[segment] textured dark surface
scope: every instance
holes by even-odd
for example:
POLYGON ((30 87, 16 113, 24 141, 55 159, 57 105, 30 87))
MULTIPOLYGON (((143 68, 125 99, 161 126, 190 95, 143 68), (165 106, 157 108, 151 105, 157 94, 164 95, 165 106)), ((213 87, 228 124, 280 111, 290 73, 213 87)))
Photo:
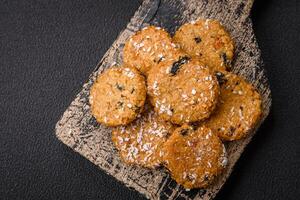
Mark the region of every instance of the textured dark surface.
MULTIPOLYGON (((98 61, 133 14, 140 2, 120 1, 87 1, 78 3, 62 2, 1 2, 0 9, 0 84, 1 90, 0 109, 1 113, 0 118, 0 197, 4 199, 37 199, 43 197, 47 199, 96 199, 119 199, 142 198, 135 192, 131 192, 112 178, 100 171, 91 163, 62 145, 53 134, 55 123, 77 93, 98 61)), ((296 199, 299 195, 299 161, 300 157, 299 140, 299 87, 300 81, 299 62, 299 4, 296 0, 287 2, 275 1, 256 2, 253 11, 254 26, 271 85, 273 100, 273 107, 270 115, 239 161, 234 172, 216 199, 296 199)))

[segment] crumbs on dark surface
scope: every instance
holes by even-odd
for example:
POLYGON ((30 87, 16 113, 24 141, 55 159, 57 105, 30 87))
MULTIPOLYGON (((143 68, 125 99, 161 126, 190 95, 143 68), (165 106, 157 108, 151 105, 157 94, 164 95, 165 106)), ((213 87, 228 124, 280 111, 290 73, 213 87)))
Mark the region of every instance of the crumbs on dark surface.
POLYGON ((190 57, 186 56, 182 57, 180 57, 178 61, 177 61, 172 64, 172 68, 171 68, 170 72, 173 76, 176 75, 181 66, 182 65, 186 63, 190 60, 190 57))
POLYGON ((201 42, 202 41, 200 37, 195 37, 194 39, 197 44, 201 42))
POLYGON ((219 84, 220 85, 222 85, 227 82, 227 79, 226 79, 224 74, 221 72, 217 71, 215 74, 216 77, 219 84))

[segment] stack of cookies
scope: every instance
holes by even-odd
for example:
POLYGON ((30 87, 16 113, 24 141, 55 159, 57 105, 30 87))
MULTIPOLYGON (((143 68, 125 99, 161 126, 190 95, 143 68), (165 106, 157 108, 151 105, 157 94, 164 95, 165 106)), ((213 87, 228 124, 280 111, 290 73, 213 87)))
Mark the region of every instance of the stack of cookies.
POLYGON ((238 140, 245 137, 255 127, 261 116, 261 97, 254 87, 241 77, 230 72, 234 51, 234 44, 229 34, 217 20, 201 19, 189 23, 185 24, 178 29, 173 38, 162 28, 151 26, 147 27, 136 33, 126 42, 123 53, 124 66, 114 66, 99 75, 90 91, 91 112, 100 124, 113 127, 112 134, 112 140, 119 152, 121 158, 125 163, 138 165, 149 168, 164 166, 169 170, 173 178, 187 189, 206 187, 223 171, 227 163, 226 151, 223 142, 238 140))

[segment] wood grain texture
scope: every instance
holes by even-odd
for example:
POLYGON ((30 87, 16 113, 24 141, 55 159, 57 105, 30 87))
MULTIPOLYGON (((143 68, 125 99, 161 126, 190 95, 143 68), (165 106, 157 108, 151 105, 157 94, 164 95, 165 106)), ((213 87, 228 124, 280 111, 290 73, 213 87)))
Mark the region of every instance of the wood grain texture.
POLYGON ((267 78, 265 75, 259 49, 253 32, 252 25, 249 15, 253 0, 145 0, 133 17, 125 30, 121 32, 119 36, 106 53, 91 75, 81 91, 65 112, 56 126, 56 134, 58 139, 89 160, 107 173, 113 176, 127 186, 134 189, 143 194, 148 198, 155 199, 212 199, 217 193, 225 182, 233 169, 234 165, 260 125, 268 115, 271 104, 271 95, 267 78), (163 27, 172 33, 181 25, 186 22, 196 19, 200 17, 207 18, 214 18, 220 20, 233 37, 236 44, 236 49, 235 58, 233 62, 233 72, 234 72, 244 77, 256 87, 262 96, 263 104, 263 117, 256 129, 251 132, 248 137, 242 140, 228 143, 226 145, 229 159, 228 166, 225 171, 216 181, 213 185, 206 189, 195 189, 190 191, 186 191, 179 185, 171 179, 169 174, 163 169, 151 170, 135 166, 128 166, 122 163, 114 146, 111 141, 111 130, 97 123, 90 113, 90 106, 88 102, 89 90, 95 79, 98 74, 115 63, 122 63, 122 51, 124 44, 128 37, 138 30, 147 25, 151 24, 163 27))

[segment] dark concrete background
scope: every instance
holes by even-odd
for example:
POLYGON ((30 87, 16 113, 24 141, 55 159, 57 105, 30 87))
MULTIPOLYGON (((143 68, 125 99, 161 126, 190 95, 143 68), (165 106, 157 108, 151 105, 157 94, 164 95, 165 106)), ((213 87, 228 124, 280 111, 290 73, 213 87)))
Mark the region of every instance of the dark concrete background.
MULTIPOLYGON (((126 0, 50 1, 8 1, 0 0, 0 199, 144 199, 136 192, 129 190, 85 159, 64 146, 55 138, 54 127, 61 115, 78 92, 99 60, 115 39, 118 34, 126 25, 141 1, 126 0)), ((296 0, 256 0, 252 13, 254 26, 272 89, 273 103, 271 114, 261 128, 238 162, 232 175, 216 199, 299 199, 300 193, 300 130, 300 108, 299 104, 300 98, 300 3, 296 0)))

